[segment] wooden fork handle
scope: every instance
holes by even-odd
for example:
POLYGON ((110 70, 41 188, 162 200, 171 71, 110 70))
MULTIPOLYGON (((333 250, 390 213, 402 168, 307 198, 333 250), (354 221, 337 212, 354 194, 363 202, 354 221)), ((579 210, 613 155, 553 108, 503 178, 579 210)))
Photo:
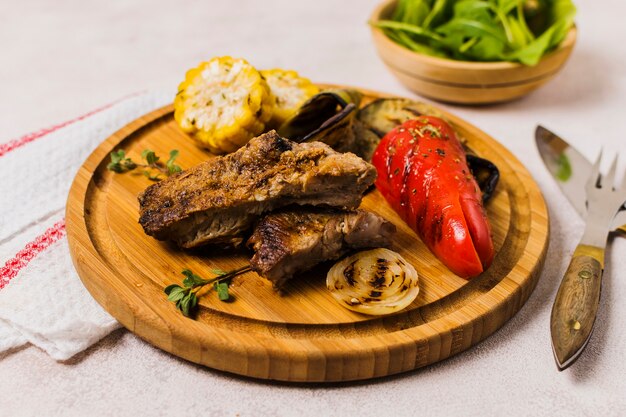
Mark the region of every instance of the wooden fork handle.
POLYGON ((591 335, 598 308, 601 289, 601 282, 604 265, 604 248, 580 244, 576 249, 558 290, 551 314, 551 335, 554 354, 559 370, 563 370, 576 360, 586 345, 591 335))

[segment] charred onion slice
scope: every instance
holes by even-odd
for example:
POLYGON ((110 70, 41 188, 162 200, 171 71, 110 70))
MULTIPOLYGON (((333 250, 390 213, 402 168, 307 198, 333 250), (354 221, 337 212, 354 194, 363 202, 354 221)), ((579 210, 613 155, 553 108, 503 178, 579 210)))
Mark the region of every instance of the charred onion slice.
POLYGON ((279 69, 261 70, 261 74, 265 79, 269 86, 272 93, 276 99, 276 104, 273 110, 270 126, 277 127, 281 125, 289 118, 295 114, 304 102, 319 92, 319 88, 308 79, 300 76, 296 71, 279 69))
POLYGON ((379 248, 372 250, 359 252, 336 263, 329 271, 327 275, 327 286, 334 298, 343 306, 349 309, 360 313, 372 315, 382 315, 400 311, 413 302, 419 293, 418 280, 418 275, 414 267, 410 264, 397 253, 387 249, 379 248))
POLYGON ((174 103, 174 116, 182 130, 188 133, 202 145, 215 153, 233 152, 264 131, 266 124, 271 118, 275 100, 266 81, 256 69, 243 59, 237 59, 227 56, 214 58, 188 71, 184 81, 180 84, 174 103))

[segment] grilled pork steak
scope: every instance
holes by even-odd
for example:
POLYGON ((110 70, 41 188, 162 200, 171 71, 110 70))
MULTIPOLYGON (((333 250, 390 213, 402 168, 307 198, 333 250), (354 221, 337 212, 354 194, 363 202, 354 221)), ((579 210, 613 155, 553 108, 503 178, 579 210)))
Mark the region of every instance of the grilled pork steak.
POLYGON ((283 138, 272 131, 251 140, 246 146, 231 154, 214 158, 151 186, 139 195, 140 211, 139 222, 146 233, 160 240, 172 240, 182 247, 189 248, 209 243, 239 244, 243 240, 242 235, 260 214, 291 204, 356 208, 360 203, 364 191, 373 184, 377 173, 374 167, 355 155, 337 153, 324 143, 316 142, 299 144, 283 138))
POLYGON ((396 229, 394 225, 376 214, 362 210, 349 211, 339 210, 326 211, 302 208, 271 213, 260 220, 248 242, 249 246, 256 252, 250 261, 252 269, 273 283, 274 288, 279 289, 296 273, 308 270, 322 261, 336 259, 352 249, 390 246, 391 238, 396 229))

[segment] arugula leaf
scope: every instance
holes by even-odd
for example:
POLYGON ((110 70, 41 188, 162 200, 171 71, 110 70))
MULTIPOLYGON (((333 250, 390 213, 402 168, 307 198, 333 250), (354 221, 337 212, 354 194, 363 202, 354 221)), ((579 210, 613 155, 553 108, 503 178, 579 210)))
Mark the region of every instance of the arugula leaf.
POLYGON ((417 25, 421 25, 430 12, 430 8, 426 1, 420 0, 415 0, 413 1, 409 1, 407 7, 406 12, 402 20, 403 22, 417 25))
POLYGON ((527 43, 527 35, 522 25, 519 20, 513 18, 509 20, 509 29, 511 34, 511 38, 510 45, 515 49, 519 49, 525 47, 527 43))
POLYGON ((439 42, 443 41, 443 38, 431 31, 422 27, 401 22, 396 22, 388 20, 380 20, 380 21, 373 23, 376 27, 392 29, 395 29, 424 37, 434 41, 439 42))
POLYGON ((424 20, 423 25, 426 28, 430 28, 434 24, 438 24, 443 17, 446 11, 449 2, 446 0, 436 0, 432 7, 430 12, 424 20))
POLYGON ((556 44, 561 33, 561 29, 565 23, 563 22, 557 22, 557 23, 544 32, 544 33, 532 42, 528 44, 524 47, 508 55, 508 59, 512 60, 516 60, 526 65, 532 66, 537 64, 545 52, 549 50, 552 46, 556 44))
POLYGON ((506 59, 504 52, 506 45, 502 40, 488 37, 484 37, 474 44, 466 56, 470 56, 476 59, 480 58, 481 60, 494 61, 500 61, 506 59))
POLYGON ((555 48, 563 41, 574 22, 574 17, 576 13, 576 8, 570 0, 554 0, 548 11, 550 16, 553 20, 552 25, 547 28, 542 34, 522 48, 510 53, 507 59, 519 61, 526 65, 536 65, 544 54, 555 48))
POLYGON ((517 5, 522 5, 524 2, 517 0, 498 0, 497 4, 497 8, 505 15, 509 13, 517 7, 519 6, 517 5))
MULTIPOLYGON (((525 40, 524 45, 531 42, 535 39, 535 35, 530 29, 528 25, 526 15, 524 12, 524 5, 520 2, 518 2, 516 10, 518 24, 524 35, 525 40)), ((524 4, 528 4, 527 0, 524 4)))
POLYGON ((398 31, 397 35, 402 43, 407 47, 412 50, 418 52, 434 56, 445 57, 446 55, 433 48, 426 45, 421 44, 413 40, 409 35, 402 31, 398 31))
POLYGON ((448 33, 461 32, 467 36, 492 37, 503 42, 507 41, 506 37, 502 31, 487 23, 477 20, 473 20, 465 18, 456 18, 447 23, 439 28, 438 27, 438 32, 443 34, 448 33))

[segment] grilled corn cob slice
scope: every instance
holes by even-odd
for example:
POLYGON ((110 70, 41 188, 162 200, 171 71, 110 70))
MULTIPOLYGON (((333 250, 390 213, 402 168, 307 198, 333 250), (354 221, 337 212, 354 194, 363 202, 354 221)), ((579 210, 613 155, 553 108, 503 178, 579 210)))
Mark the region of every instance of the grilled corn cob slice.
POLYGON ((275 100, 267 83, 256 69, 245 60, 227 56, 214 58, 188 71, 184 81, 180 84, 174 103, 174 116, 182 130, 188 133, 204 147, 215 153, 233 152, 264 131, 267 123, 272 116, 275 100))
POLYGON ((261 73, 266 80, 272 92, 276 99, 276 104, 273 110, 272 117, 269 125, 275 128, 281 125, 290 117, 295 114, 302 104, 320 91, 308 78, 300 77, 297 71, 278 69, 262 70, 261 73))

